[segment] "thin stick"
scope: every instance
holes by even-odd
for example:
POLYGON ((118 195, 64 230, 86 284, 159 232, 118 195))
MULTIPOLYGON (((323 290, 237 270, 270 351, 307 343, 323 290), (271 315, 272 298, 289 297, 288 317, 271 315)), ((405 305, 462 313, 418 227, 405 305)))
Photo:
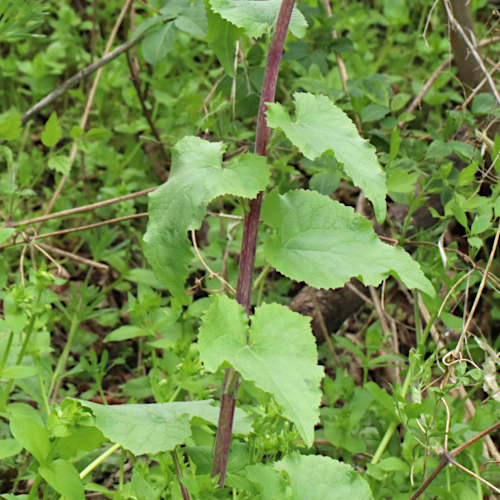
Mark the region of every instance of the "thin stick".
POLYGON ((32 224, 49 220, 68 216, 92 210, 131 199, 143 196, 157 189, 157 187, 153 187, 148 189, 111 199, 84 206, 66 210, 59 212, 17 222, 9 222, 3 227, 18 227, 23 225, 32 224))
POLYGON ((36 245, 43 248, 49 251, 56 254, 66 257, 80 263, 106 271, 108 271, 110 267, 105 264, 99 263, 94 261, 63 250, 43 243, 36 245))
POLYGON ((500 236, 500 224, 499 225, 495 237, 491 253, 483 276, 481 281, 472 307, 466 323, 464 327, 459 340, 455 349, 451 353, 453 357, 457 358, 462 348, 469 327, 480 299, 486 283, 488 273, 492 265, 493 261, 497 248, 500 236))

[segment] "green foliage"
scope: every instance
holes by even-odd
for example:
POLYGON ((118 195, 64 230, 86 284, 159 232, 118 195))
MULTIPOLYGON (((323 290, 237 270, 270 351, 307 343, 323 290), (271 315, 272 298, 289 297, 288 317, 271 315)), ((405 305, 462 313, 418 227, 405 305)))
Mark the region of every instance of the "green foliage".
MULTIPOLYGON (((95 419, 95 426, 109 439, 113 442, 118 443, 136 455, 147 453, 156 453, 173 450, 177 445, 184 443, 191 434, 191 423, 199 425, 203 423, 210 423, 216 425, 219 411, 214 405, 212 400, 206 401, 161 403, 163 404, 105 406, 85 401, 80 402, 84 406, 91 409, 95 419)), ((251 432, 251 425, 247 416, 242 410, 237 410, 233 434, 245 435, 251 432)))
MULTIPOLYGON (((244 29, 245 33, 249 36, 257 38, 270 30, 275 25, 281 3, 279 0, 269 0, 265 2, 241 2, 237 0, 208 0, 214 12, 220 14, 220 16, 236 26, 244 29)), ((298 38, 302 38, 305 34, 307 23, 304 17, 298 9, 294 9, 290 22, 290 31, 298 38)))
POLYGON ((435 295, 434 289, 418 266, 404 250, 383 243, 377 238, 370 223, 364 218, 354 213, 352 209, 317 193, 306 191, 293 191, 281 196, 276 190, 267 197, 262 214, 265 222, 276 229, 277 233, 266 240, 265 249, 267 258, 276 269, 287 276, 298 281, 304 281, 314 287, 327 289, 341 287, 352 277, 357 277, 366 284, 377 285, 390 274, 397 276, 410 288, 418 288, 431 296, 435 295))
POLYGON ((314 438, 314 426, 318 420, 318 408, 321 396, 319 386, 324 370, 317 366, 317 352, 308 319, 278 304, 266 304, 255 310, 250 328, 242 307, 236 302, 225 297, 217 298, 204 317, 199 336, 199 346, 201 359, 208 370, 214 372, 225 360, 241 373, 244 379, 253 381, 256 386, 272 394, 275 399, 283 408, 283 414, 294 422, 306 443, 311 446, 314 438))
MULTIPOLYGON (((114 30, 124 2, 89 2, 0 0, 0 247, 0 493, 7 500, 77 498, 97 494, 116 500, 186 500, 185 486, 192 500, 312 498, 408 499, 438 464, 440 450, 461 445, 498 420, 498 251, 492 256, 500 209, 500 136, 493 134, 499 106, 485 85, 468 105, 453 61, 427 89, 423 86, 450 54, 447 18, 430 0, 384 0, 332 3, 332 18, 321 1, 305 0, 296 4, 279 69, 275 103, 268 103, 267 119, 273 130, 265 159, 252 155, 260 93, 280 1, 176 0, 137 2, 114 30), (211 475, 221 402, 235 380, 224 388, 223 371, 230 366, 240 373, 225 489, 211 475), (25 112, 102 55, 113 31, 113 49, 132 39, 138 44, 103 67, 85 126, 80 127, 95 74, 88 75, 21 123, 25 112), (248 316, 234 298, 244 251, 256 249, 248 316), (467 344, 448 379, 442 357, 452 349, 472 313, 467 344), (242 228, 259 191, 264 201, 255 243, 242 228), (367 298, 357 297, 350 284, 332 294, 301 286, 342 287, 353 276, 380 289, 359 289, 367 298), (466 394, 476 413, 470 416, 458 394, 466 394), (135 194, 156 187, 149 200, 135 194), (478 308, 471 312, 478 290, 482 290, 478 308), (24 222, 49 212, 42 222, 24 222), (339 72, 341 54, 348 79, 339 72), (362 194, 374 204, 375 219, 362 194)), ((421 498, 487 498, 491 487, 452 465, 438 475, 421 498)), ((478 49, 486 62, 498 59, 499 47, 482 39, 497 28, 489 4, 471 2, 478 49)), ((497 486, 498 474, 480 439, 454 459, 497 486)))
POLYGON ((379 166, 375 153, 375 149, 366 141, 361 139, 353 122, 325 96, 315 96, 311 94, 298 93, 294 95, 296 110, 296 121, 292 122, 288 113, 279 103, 267 103, 268 109, 266 114, 267 122, 270 127, 281 129, 292 143, 308 158, 313 160, 328 151, 333 151, 336 158, 356 185, 360 187, 368 198, 372 201, 378 221, 384 222, 386 214, 386 206, 385 199, 387 191, 384 172, 379 166))
POLYGON ((254 482, 258 483, 263 494, 263 500, 270 499, 278 500, 288 498, 296 500, 307 498, 314 498, 320 500, 339 500, 354 496, 362 500, 372 500, 373 496, 367 483, 348 465, 327 457, 298 455, 294 454, 270 466, 257 465, 250 468, 249 476, 254 482), (284 480, 283 472, 289 480, 284 480))
POLYGON ((269 176, 269 169, 264 158, 249 153, 237 157, 226 166, 222 166, 222 156, 225 148, 222 143, 210 143, 194 137, 186 137, 179 142, 173 150, 172 168, 169 181, 150 195, 149 209, 150 219, 147 232, 144 237, 144 251, 158 278, 181 303, 188 304, 189 299, 184 289, 184 283, 189 273, 188 266, 193 258, 186 232, 200 228, 205 215, 206 205, 216 197, 229 194, 253 199, 266 186, 269 176), (200 185, 195 191, 192 187, 194 179, 199 179, 200 185), (167 254, 165 248, 170 249, 167 254))

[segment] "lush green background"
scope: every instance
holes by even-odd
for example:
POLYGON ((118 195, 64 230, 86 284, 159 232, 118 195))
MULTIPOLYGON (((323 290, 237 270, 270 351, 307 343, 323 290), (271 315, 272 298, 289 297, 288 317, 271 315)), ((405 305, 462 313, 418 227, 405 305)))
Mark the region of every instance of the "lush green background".
MULTIPOLYGON (((413 113, 405 110, 429 77, 450 55, 446 17, 440 4, 428 18, 433 1, 400 0, 336 2, 330 19, 322 3, 309 0, 297 4, 309 25, 303 38, 288 34, 275 99, 290 113, 295 113, 294 91, 325 95, 362 126, 362 135, 376 147, 378 159, 387 175, 389 216, 380 231, 410 251, 438 292, 435 298, 408 289, 391 277, 379 291, 387 314, 379 316, 372 297, 337 331, 329 331, 338 359, 317 330, 319 362, 325 368, 315 446, 309 449, 279 403, 248 379, 241 382, 238 399, 240 428, 233 440, 225 491, 218 491, 209 474, 216 419, 212 410, 202 407, 179 422, 172 441, 164 442, 154 423, 171 415, 128 414, 138 427, 115 429, 95 405, 79 406, 64 398, 125 403, 200 401, 220 397, 222 370, 210 374, 200 360, 197 329, 222 282, 210 276, 198 258, 186 263, 190 293, 188 301, 174 299, 154 275, 142 249, 147 217, 131 219, 36 241, 106 265, 99 267, 64 257, 28 241, 34 234, 29 225, 19 227, 16 239, 29 242, 0 249, 0 312, 0 494, 28 494, 34 478, 43 478, 43 498, 81 498, 83 492, 77 476, 103 452, 104 437, 127 444, 128 453, 113 453, 84 480, 87 493, 97 491, 110 498, 182 498, 175 472, 176 458, 163 450, 176 448, 191 498, 305 498, 304 484, 294 484, 294 472, 301 468, 320 483, 335 473, 326 493, 305 489, 312 498, 330 498, 347 472, 331 472, 319 454, 351 464, 369 484, 374 498, 408 499, 439 462, 435 450, 455 447, 498 420, 499 405, 494 396, 500 312, 496 258, 470 329, 473 333, 451 379, 443 381, 442 355, 454 348, 489 259, 499 216, 497 155, 500 143, 477 135, 498 114, 493 96, 481 92, 464 111, 464 92, 453 65, 446 66, 413 113), (419 228, 413 213, 432 197, 431 223, 419 228), (348 77, 348 93, 343 88, 335 51, 344 59, 348 77), (474 418, 465 408, 464 393, 475 408, 474 418), (31 337, 26 353, 21 348, 28 333, 31 337), (299 467, 296 452, 308 457, 299 467)), ((180 12, 174 24, 156 24, 144 42, 128 53, 105 65, 84 132, 79 127, 94 75, 81 81, 19 128, 19 116, 71 76, 101 56, 123 2, 4 2, 0 8, 12 3, 10 18, 20 22, 9 27, 0 16, 0 209, 5 221, 20 221, 42 215, 64 174, 69 176, 52 209, 54 213, 160 186, 170 168, 173 146, 187 135, 227 144, 224 161, 253 150, 258 102, 269 42, 265 26, 253 38, 234 28, 223 40, 213 18, 206 37, 205 6, 200 1, 183 18, 184 1, 169 2, 169 7, 180 12), (240 40, 237 70, 232 68, 234 51, 223 54, 224 40, 240 40), (67 159, 75 142, 79 148, 70 171, 67 159), (162 138, 158 145, 147 115, 162 138), (134 78, 143 98, 142 104, 133 85, 134 78), (21 32, 27 25, 35 36, 21 32)), ((306 159, 281 132, 273 132, 269 158, 272 188, 283 195, 296 187, 316 191, 373 216, 370 203, 359 203, 359 193, 331 155, 306 159)), ((226 290, 236 286, 242 229, 239 219, 206 218, 197 236, 201 257, 213 271, 224 275, 226 290)), ((252 306, 275 302, 286 306, 303 286, 266 266, 263 247, 276 237, 263 225, 257 246, 256 277, 262 273, 252 296, 252 306)), ((37 232, 43 234, 147 212, 149 200, 143 196, 66 217, 47 220, 37 232)), ((490 489, 457 467, 446 468, 426 491, 427 498, 481 499, 490 489)), ((495 484, 500 483, 493 441, 488 452, 477 442, 456 458, 461 464, 495 484)), ((114 47, 131 38, 134 27, 156 17, 167 2, 135 3, 119 27, 114 47)), ((470 2, 478 41, 495 35, 499 27, 491 4, 483 0, 470 2)), ((241 217, 246 201, 226 195, 210 203, 209 210, 241 217)), ((499 43, 484 45, 482 55, 498 60, 499 43)), ((13 228, 0 229, 0 244, 13 243, 13 228)), ((201 179, 192 177, 192 190, 201 189, 201 179)))

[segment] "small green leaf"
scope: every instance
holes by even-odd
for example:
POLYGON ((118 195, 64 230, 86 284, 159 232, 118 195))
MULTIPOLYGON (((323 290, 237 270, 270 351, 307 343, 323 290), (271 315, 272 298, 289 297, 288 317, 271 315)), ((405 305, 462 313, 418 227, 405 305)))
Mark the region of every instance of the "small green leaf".
POLYGON ((236 74, 234 68, 234 63, 236 42, 240 37, 243 31, 221 17, 220 14, 214 12, 209 8, 207 8, 207 15, 208 23, 207 36, 206 40, 218 59, 222 67, 231 78, 236 78, 236 74))
POLYGON ((488 93, 478 93, 474 98, 471 109, 474 114, 481 115, 489 114, 497 108, 498 104, 495 98, 492 94, 488 93))
POLYGON ((142 48, 144 59, 150 64, 155 65, 165 57, 171 49, 176 38, 177 34, 177 29, 173 22, 169 22, 165 24, 154 28, 149 31, 142 43, 142 48))
MULTIPOLYGON (((214 401, 210 400, 200 401, 180 402, 153 404, 136 404, 109 406, 83 401, 79 401, 82 405, 91 409, 96 419, 96 427, 101 430, 105 437, 129 450, 136 455, 147 453, 159 453, 172 450, 178 445, 184 443, 185 439, 191 435, 191 424, 198 420, 217 425, 219 412, 219 408, 213 406, 214 401)), ((249 417, 241 409, 236 409, 233 433, 245 435, 252 431, 249 417)))
POLYGON ((18 414, 11 414, 10 419, 10 429, 12 434, 17 441, 34 456, 34 457, 42 466, 50 453, 51 445, 48 431, 33 420, 26 416, 18 414))
POLYGON ((401 471, 409 473, 410 471, 410 467, 407 463, 396 457, 389 457, 379 462, 377 465, 381 470, 388 471, 401 471))
POLYGON ((475 179, 475 175, 477 171, 478 162, 474 162, 465 168, 460 172, 457 184, 460 186, 466 186, 471 184, 475 179))
POLYGON ((0 372, 0 378, 15 379, 20 379, 30 377, 35 375, 39 373, 39 369, 34 366, 30 366, 13 365, 5 368, 0 372))
POLYGON ((225 146, 221 143, 213 143, 194 137, 184 137, 173 149, 170 179, 158 189, 149 195, 149 221, 147 231, 144 237, 144 252, 155 272, 155 276, 168 288, 171 294, 183 304, 189 304, 189 298, 184 288, 184 283, 189 275, 188 267, 193 257, 190 242, 186 231, 199 229, 205 216, 206 206, 210 201, 218 196, 229 194, 246 198, 253 198, 266 187, 269 177, 269 167, 264 157, 249 153, 241 155, 231 160, 227 166, 222 166, 222 156, 225 146), (193 189, 195 183, 197 188, 193 189))
POLYGON ((15 231, 15 229, 13 228, 0 228, 0 244, 2 244, 6 242, 15 231))
POLYGON ((401 109, 408 101, 411 97, 411 95, 410 94, 402 93, 398 93, 393 99, 391 103, 391 110, 393 111, 397 111, 401 109))
POLYGON ((450 145, 441 140, 434 140, 430 145, 428 149, 426 154, 425 159, 429 159, 442 158, 452 154, 452 149, 450 145))
POLYGON ((70 172, 69 163, 69 158, 66 156, 59 155, 53 157, 48 160, 48 167, 52 170, 56 171, 62 174, 67 176, 70 172))
POLYGON ((364 108, 361 112, 361 120, 364 124, 366 122, 377 121, 381 119, 387 115, 391 111, 386 106, 382 106, 377 104, 370 104, 364 108))
POLYGON ((315 159, 330 150, 334 152, 335 157, 343 166, 346 173, 350 176, 354 183, 362 189, 366 197, 372 201, 378 222, 385 220, 386 210, 385 198, 387 191, 384 172, 379 165, 375 152, 375 148, 360 137, 354 124, 346 114, 332 103, 326 96, 303 93, 295 93, 294 98, 296 105, 296 118, 293 122, 286 110, 280 103, 266 103, 268 110, 266 116, 268 125, 273 128, 278 128, 282 130, 290 141, 309 159, 315 159))
POLYGON ((50 116, 48 120, 45 125, 45 129, 41 135, 41 140, 44 145, 48 147, 52 147, 56 145, 59 141, 61 137, 62 132, 57 116, 54 111, 50 116))
POLYGON ((112 136, 112 132, 106 129, 94 128, 89 130, 88 130, 85 135, 86 139, 98 140, 96 141, 106 139, 112 136))
POLYGON ((267 259, 279 272, 296 281, 303 281, 314 287, 327 289, 342 287, 351 277, 357 277, 366 285, 378 285, 391 274, 402 280, 408 288, 417 288, 430 295, 435 296, 434 289, 421 270, 419 265, 403 249, 384 244, 377 236, 370 221, 355 213, 353 209, 312 191, 292 191, 280 196, 276 190, 267 196, 262 209, 263 221, 277 230, 276 234, 267 239, 264 249, 267 259))
POLYGON ((174 23, 179 30, 184 31, 193 35, 206 36, 207 34, 207 18, 202 0, 197 0, 196 2, 191 4, 186 8, 182 12, 175 20, 174 23))
POLYGON ((418 180, 420 176, 420 172, 410 172, 402 170, 397 170, 390 175, 387 183, 387 187, 389 192, 398 193, 409 193, 415 191, 415 185, 418 180))
MULTIPOLYGON (((228 0, 208 0, 212 7, 213 11, 219 13, 222 17, 238 27, 243 28, 248 36, 257 38, 275 26, 282 0, 251 1, 228 0)), ((307 26, 307 22, 301 12, 295 7, 290 20, 289 30, 298 38, 302 38, 305 34, 307 26)))
POLYGON ((338 170, 328 170, 328 171, 317 173, 312 176, 309 182, 309 186, 311 190, 315 190, 321 194, 328 196, 332 194, 336 190, 340 184, 340 174, 338 170))
POLYGON ((490 215, 481 215, 477 217, 476 217, 472 224, 470 234, 472 235, 476 235, 482 233, 491 227, 492 224, 490 215))
POLYGON ((0 460, 13 456, 17 455, 21 452, 23 448, 21 444, 14 439, 8 438, 0 440, 0 460))
POLYGON ((77 139, 81 137, 84 133, 84 129, 83 129, 79 126, 75 126, 77 125, 73 126, 70 132, 70 137, 73 139, 77 139))
POLYGON ((82 481, 75 466, 66 460, 59 459, 52 462, 47 466, 43 467, 39 467, 38 471, 43 478, 60 494, 70 500, 85 500, 85 493, 82 481))
POLYGON ((10 141, 18 138, 21 134, 21 115, 19 114, 12 118, 6 120, 0 123, 0 140, 10 141))
POLYGON ((108 334, 104 340, 104 342, 108 342, 128 340, 133 338, 147 336, 152 336, 151 332, 143 328, 136 326, 130 325, 126 325, 119 328, 108 334))
POLYGON ((319 421, 319 406, 321 395, 319 387, 323 374, 323 369, 317 365, 317 353, 315 341, 310 326, 310 319, 292 311, 287 307, 277 304, 266 304, 256 308, 250 327, 243 309, 236 301, 223 296, 218 296, 203 319, 198 338, 201 359, 209 371, 215 372, 223 362, 229 362, 245 379, 254 381, 255 385, 272 394, 276 401, 283 407, 285 416, 293 421, 307 445, 311 446, 314 439, 314 425, 319 421))

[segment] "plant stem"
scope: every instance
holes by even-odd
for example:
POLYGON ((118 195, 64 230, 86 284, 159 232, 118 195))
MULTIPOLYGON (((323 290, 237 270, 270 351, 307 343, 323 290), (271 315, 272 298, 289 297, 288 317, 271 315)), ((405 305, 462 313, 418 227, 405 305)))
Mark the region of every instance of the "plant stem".
MULTIPOLYGON (((29 323, 26 329, 25 334, 25 338, 20 351, 17 358, 16 362, 16 366, 20 365, 26 353, 29 343, 34 327, 35 322, 40 303, 41 297, 41 293, 39 293, 37 297, 35 306, 32 311, 32 315, 29 323)), ((1 398, 0 403, 0 412, 3 411, 15 381, 15 379, 10 379, 1 398)))
POLYGON ((102 454, 98 457, 90 464, 80 473, 80 478, 82 479, 85 477, 109 456, 121 447, 121 445, 117 443, 107 450, 102 454))
POLYGON ((70 351, 73 340, 78 326, 80 322, 78 316, 75 316, 72 321, 66 344, 59 359, 56 369, 52 378, 51 386, 48 392, 50 399, 52 400, 56 397, 60 384, 60 377, 62 373, 66 366, 66 364, 70 351))
MULTIPOLYGON (((267 108, 266 104, 274 100, 280 63, 291 16, 295 0, 283 0, 279 12, 273 34, 267 58, 259 107, 256 132, 255 153, 266 158, 270 132, 265 116, 267 108)), ((224 487, 231 437, 239 375, 234 369, 226 369, 221 404, 211 475, 213 477, 219 474, 219 487, 224 487)), ((259 223, 263 192, 249 202, 250 209, 245 215, 236 299, 248 315, 250 308, 250 301, 259 223)))
POLYGON ((177 452, 175 449, 171 451, 171 456, 173 460, 174 466, 179 482, 180 489, 184 500, 190 500, 190 496, 188 491, 186 487, 182 484, 181 480, 183 476, 182 471, 177 454, 177 452))

